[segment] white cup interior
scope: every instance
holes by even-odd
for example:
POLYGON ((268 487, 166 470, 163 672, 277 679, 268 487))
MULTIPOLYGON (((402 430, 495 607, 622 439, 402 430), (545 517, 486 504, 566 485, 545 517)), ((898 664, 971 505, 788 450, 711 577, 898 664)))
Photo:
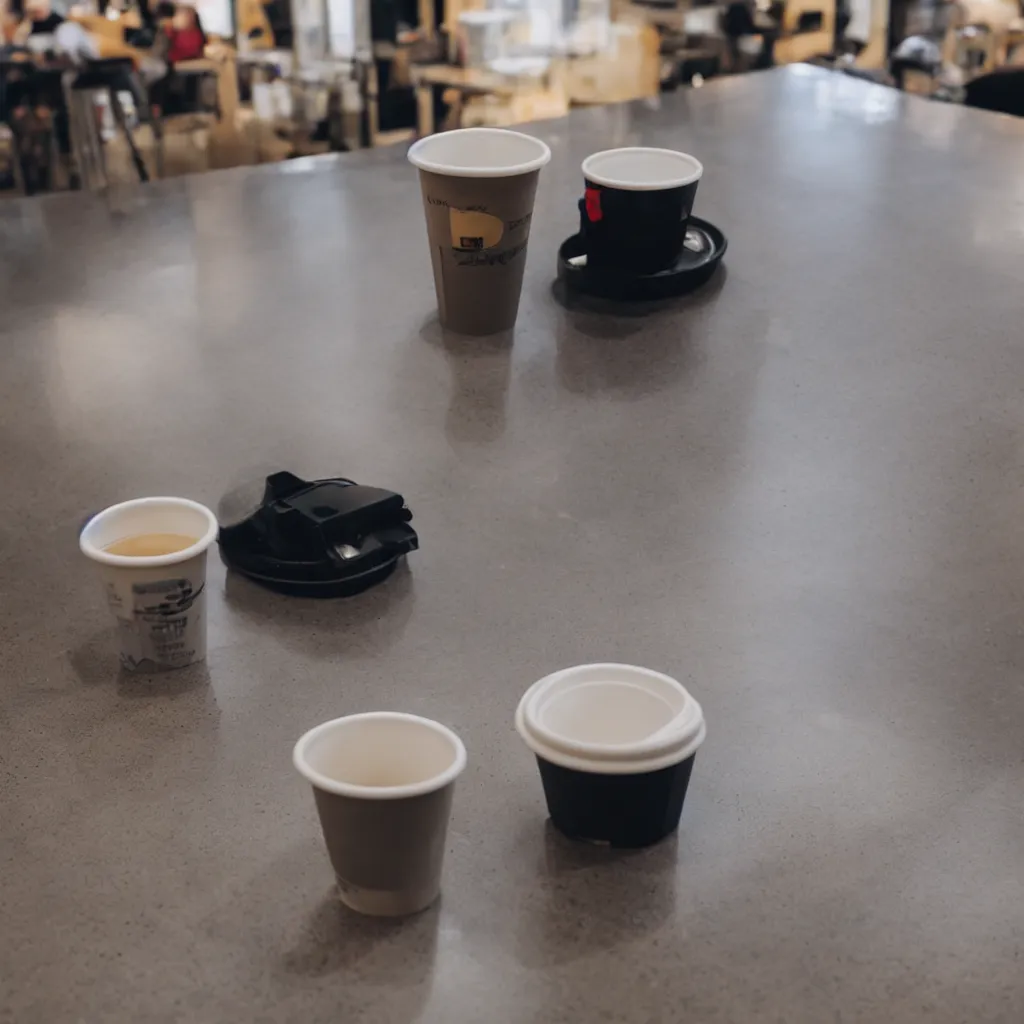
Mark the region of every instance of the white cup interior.
POLYGON ((500 177, 517 175, 537 170, 549 161, 551 154, 547 145, 536 138, 517 132, 491 128, 469 128, 440 133, 421 139, 412 146, 408 155, 411 162, 421 170, 452 176, 475 177, 500 177))
POLYGON ((702 164, 694 157, 685 153, 664 149, 641 147, 629 147, 594 153, 583 161, 582 170, 585 178, 592 182, 606 187, 638 191, 674 188, 689 184, 701 177, 703 169, 702 164))
POLYGON ((549 761, 582 770, 620 772, 653 770, 689 757, 703 741, 705 730, 701 707, 677 681, 666 675, 635 666, 612 664, 579 665, 544 678, 529 689, 521 701, 516 716, 517 729, 533 751, 549 761))
POLYGON ((383 799, 412 796, 440 789, 454 779, 466 764, 465 748, 455 733, 434 721, 403 713, 378 712, 340 718, 322 724, 304 735, 295 746, 294 762, 297 769, 318 788, 343 795, 373 799, 383 799))
POLYGON ((559 737, 583 745, 626 746, 641 743, 663 730, 682 710, 683 700, 677 695, 660 693, 650 689, 610 679, 572 687, 553 693, 538 710, 537 724, 559 737))
POLYGON ((96 561, 115 566, 151 567, 174 564, 185 561, 204 551, 217 536, 218 528, 216 517, 208 508, 191 500, 172 497, 153 497, 132 500, 112 506, 91 519, 80 534, 80 547, 84 554, 96 561), (195 543, 187 548, 167 555, 137 557, 126 555, 114 555, 104 549, 119 541, 150 533, 170 533, 195 538, 195 543))

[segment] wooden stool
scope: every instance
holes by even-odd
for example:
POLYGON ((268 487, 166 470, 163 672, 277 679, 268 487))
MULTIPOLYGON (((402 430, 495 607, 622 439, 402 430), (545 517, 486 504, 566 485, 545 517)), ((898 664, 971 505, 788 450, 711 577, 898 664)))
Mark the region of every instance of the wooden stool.
POLYGON ((68 112, 72 154, 77 167, 82 186, 89 189, 101 189, 109 184, 102 137, 96 107, 96 93, 106 95, 116 128, 121 131, 127 144, 139 181, 150 181, 150 175, 127 121, 119 93, 128 92, 132 97, 139 122, 150 126, 156 145, 158 174, 162 173, 162 137, 159 125, 152 115, 147 92, 130 58, 113 58, 92 61, 66 84, 65 93, 68 112))

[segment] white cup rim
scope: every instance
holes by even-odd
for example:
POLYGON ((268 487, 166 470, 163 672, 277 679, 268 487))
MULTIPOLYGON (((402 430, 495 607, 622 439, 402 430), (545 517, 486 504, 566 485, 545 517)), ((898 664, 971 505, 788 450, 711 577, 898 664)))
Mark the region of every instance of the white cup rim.
POLYGON ((322 723, 303 734, 293 747, 293 763, 297 771, 318 789, 338 795, 367 800, 392 800, 419 796, 443 789, 457 778, 466 766, 467 756, 463 742, 455 732, 434 720, 403 712, 387 712, 381 711, 342 716, 322 723), (428 779, 406 785, 377 787, 344 782, 329 777, 318 771, 309 764, 306 756, 310 745, 322 735, 335 729, 339 724, 371 720, 398 720, 426 727, 445 737, 452 745, 454 752, 453 761, 445 770, 428 779))
POLYGON ((523 696, 516 711, 515 726, 526 745, 537 755, 545 760, 570 769, 601 774, 636 774, 657 770, 682 762, 693 755, 705 739, 706 727, 701 706, 678 681, 669 676, 640 666, 612 663, 597 663, 574 666, 551 674, 534 683, 523 696), (611 676, 617 682, 644 688, 644 683, 670 689, 681 702, 681 710, 667 725, 643 741, 621 745, 580 742, 554 732, 543 724, 541 711, 552 693, 576 685, 593 685, 593 676, 611 676))
POLYGON ((703 164, 690 154, 681 151, 652 147, 621 147, 591 154, 582 162, 582 171, 585 178, 594 183, 606 187, 629 191, 658 191, 681 187, 699 180, 703 173, 703 164), (653 182, 637 182, 610 174, 603 174, 596 166, 602 162, 623 154, 638 154, 653 154, 671 158, 681 165, 679 174, 653 182))
POLYGON ((210 509, 200 503, 188 499, 170 496, 156 496, 133 499, 112 505, 90 518, 81 532, 79 542, 82 553, 92 560, 107 565, 122 568, 151 568, 182 563, 203 553, 217 537, 219 529, 216 517, 210 509), (157 506, 186 508, 201 514, 206 520, 206 528, 202 536, 192 545, 184 549, 167 554, 151 556, 136 556, 112 554, 93 542, 93 536, 106 522, 127 511, 134 509, 157 506))
POLYGON ((482 178, 493 177, 510 177, 538 170, 549 162, 551 155, 550 148, 542 141, 527 134, 496 128, 476 127, 452 130, 427 136, 415 142, 408 152, 408 160, 420 170, 445 176, 482 178), (454 138, 467 135, 514 138, 527 141, 535 150, 535 156, 517 163, 496 166, 455 164, 431 158, 429 154, 431 149, 445 145, 454 138))

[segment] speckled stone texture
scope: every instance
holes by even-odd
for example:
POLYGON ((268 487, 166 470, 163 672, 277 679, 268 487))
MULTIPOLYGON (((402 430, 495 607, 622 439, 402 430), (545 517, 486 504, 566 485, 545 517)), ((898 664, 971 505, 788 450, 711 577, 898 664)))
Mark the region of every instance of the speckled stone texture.
POLYGON ((398 149, 185 179, 128 192, 0 203, 0 655, 0 1020, 17 1024, 609 1024, 1020 1024, 1024 1019, 1024 559, 1023 122, 927 102, 817 70, 795 68, 718 82, 650 105, 586 110, 536 128, 555 154, 542 175, 518 327, 512 344, 440 336, 416 175, 398 149), (213 565, 208 666, 149 680, 118 676, 103 596, 75 541, 86 514, 131 495, 178 493, 235 512, 277 467, 311 477, 341 473, 403 492, 423 541, 406 571, 359 599, 322 604, 273 596, 213 565), (547 827, 536 765, 511 726, 522 689, 546 672, 587 659, 638 662, 679 676, 703 704, 709 723, 677 837, 638 854, 572 846, 547 827), (442 903, 404 924, 361 921, 338 908, 308 784, 291 769, 292 742, 318 720, 375 708, 436 716, 463 735, 471 761, 457 788, 442 903), (639 143, 687 149, 705 162, 697 209, 729 234, 728 273, 689 300, 632 314, 564 304, 552 290, 557 244, 575 229, 580 160, 593 150, 639 143))

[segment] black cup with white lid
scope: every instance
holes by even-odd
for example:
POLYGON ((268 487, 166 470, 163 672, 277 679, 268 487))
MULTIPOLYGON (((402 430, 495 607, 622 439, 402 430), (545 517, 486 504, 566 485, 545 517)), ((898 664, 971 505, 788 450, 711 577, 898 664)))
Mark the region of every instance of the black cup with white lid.
POLYGON ((677 829, 698 746, 704 741, 706 729, 701 707, 676 679, 642 667, 615 664, 591 664, 566 669, 539 680, 524 694, 516 713, 516 729, 537 758, 552 824, 570 838, 622 847, 644 847, 658 841, 677 829))
POLYGON ((582 166, 585 183, 585 196, 580 202, 581 228, 590 268, 614 270, 633 275, 653 274, 672 268, 682 252, 690 215, 703 169, 701 162, 689 154, 672 150, 644 147, 628 147, 598 152, 587 157, 582 166))

